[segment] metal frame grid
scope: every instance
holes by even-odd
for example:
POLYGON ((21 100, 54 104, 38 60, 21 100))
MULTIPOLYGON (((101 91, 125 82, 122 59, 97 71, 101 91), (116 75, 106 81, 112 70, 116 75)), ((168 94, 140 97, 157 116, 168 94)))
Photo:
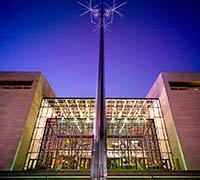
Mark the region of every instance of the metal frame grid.
MULTIPOLYGON (((108 169, 134 169, 138 170, 151 169, 173 169, 173 162, 163 119, 160 105, 158 99, 116 99, 106 99, 107 140, 108 169)), ((50 99, 43 99, 28 153, 26 162, 24 167, 26 170, 40 168, 60 170, 69 169, 90 169, 92 142, 93 126, 95 99, 89 98, 85 99, 65 98, 56 98, 50 99)))
POLYGON ((44 168, 60 170, 61 169, 89 169, 91 155, 92 143, 92 135, 87 133, 92 131, 92 124, 89 122, 87 122, 83 119, 78 122, 74 119, 70 119, 66 120, 65 118, 55 118, 53 119, 48 119, 46 125, 39 157, 40 160, 38 162, 39 167, 44 168))

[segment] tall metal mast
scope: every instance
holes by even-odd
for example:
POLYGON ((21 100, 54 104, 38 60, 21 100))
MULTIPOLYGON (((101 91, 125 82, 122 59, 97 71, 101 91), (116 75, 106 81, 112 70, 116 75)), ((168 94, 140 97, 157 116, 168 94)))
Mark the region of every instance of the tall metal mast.
POLYGON ((98 72, 98 77, 96 97, 95 112, 95 116, 93 126, 93 134, 92 157, 91 170, 90 174, 91 180, 107 180, 107 148, 106 121, 106 115, 105 98, 104 67, 104 30, 105 32, 107 26, 111 24, 113 20, 113 14, 116 13, 121 16, 123 15, 117 10, 117 9, 126 3, 126 2, 119 5, 117 5, 114 0, 113 2, 113 6, 111 7, 107 4, 102 1, 104 0, 101 0, 101 2, 95 6, 92 5, 92 0, 90 0, 90 1, 89 5, 85 5, 79 2, 78 3, 82 6, 86 8, 86 11, 80 15, 84 15, 90 12, 91 19, 91 23, 95 24, 96 28, 99 29, 100 33, 99 59, 98 72))
POLYGON ((100 40, 99 59, 98 76, 97 91, 96 98, 95 113, 95 117, 93 125, 94 129, 93 130, 93 144, 92 155, 91 172, 90 174, 91 180, 97 179, 100 180, 100 179, 105 180, 107 179, 107 152, 106 131, 106 120, 105 116, 106 116, 105 100, 105 96, 104 69, 104 17, 103 0, 101 0, 100 13, 100 40))

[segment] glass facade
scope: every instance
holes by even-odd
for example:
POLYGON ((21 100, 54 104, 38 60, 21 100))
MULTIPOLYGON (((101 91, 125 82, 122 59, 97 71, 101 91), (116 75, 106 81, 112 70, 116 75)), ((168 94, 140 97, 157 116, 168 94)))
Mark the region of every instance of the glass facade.
MULTIPOLYGON (((48 99, 43 99, 36 123, 24 168, 25 170, 34 169, 70 170, 72 169, 81 170, 90 170, 92 147, 93 121, 95 114, 94 109, 95 103, 95 99, 89 98, 46 98, 48 99)), ((106 99, 107 142, 108 170, 129 169, 137 170, 152 169, 173 169, 172 157, 166 132, 160 105, 158 99, 114 99, 106 99)))

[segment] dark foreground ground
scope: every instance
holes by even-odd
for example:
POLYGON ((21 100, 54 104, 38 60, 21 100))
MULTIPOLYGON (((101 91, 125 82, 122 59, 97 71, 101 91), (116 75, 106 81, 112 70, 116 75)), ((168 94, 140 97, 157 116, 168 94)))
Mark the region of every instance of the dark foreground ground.
MULTIPOLYGON (((41 179, 50 180, 61 180, 59 179, 66 180, 73 180, 77 179, 82 180, 86 180, 90 179, 89 171, 61 171, 57 172, 53 171, 0 171, 0 179, 7 179, 12 180, 16 179, 31 180, 43 180, 41 179)), ((117 180, 130 179, 139 180, 148 179, 161 180, 166 179, 164 180, 169 180, 174 179, 172 180, 179 179, 200 179, 200 171, 151 171, 147 172, 141 171, 117 171, 115 172, 108 172, 108 176, 107 179, 110 180, 117 180)))

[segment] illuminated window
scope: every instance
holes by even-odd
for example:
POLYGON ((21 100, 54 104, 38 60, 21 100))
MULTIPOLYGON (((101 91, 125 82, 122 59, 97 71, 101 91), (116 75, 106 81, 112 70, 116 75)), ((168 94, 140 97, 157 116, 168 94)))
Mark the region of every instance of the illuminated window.
MULTIPOLYGON (((55 98, 53 99, 45 99, 43 100, 36 124, 27 156, 25 167, 26 170, 40 168, 44 169, 61 170, 70 169, 85 170, 90 169, 92 150, 92 140, 95 99, 75 99, 55 98)), ((164 123, 159 102, 157 99, 106 99, 107 138, 107 147, 108 169, 112 170, 119 169, 133 169, 137 170, 146 169, 172 169, 173 167, 172 158, 165 129, 164 123)))

